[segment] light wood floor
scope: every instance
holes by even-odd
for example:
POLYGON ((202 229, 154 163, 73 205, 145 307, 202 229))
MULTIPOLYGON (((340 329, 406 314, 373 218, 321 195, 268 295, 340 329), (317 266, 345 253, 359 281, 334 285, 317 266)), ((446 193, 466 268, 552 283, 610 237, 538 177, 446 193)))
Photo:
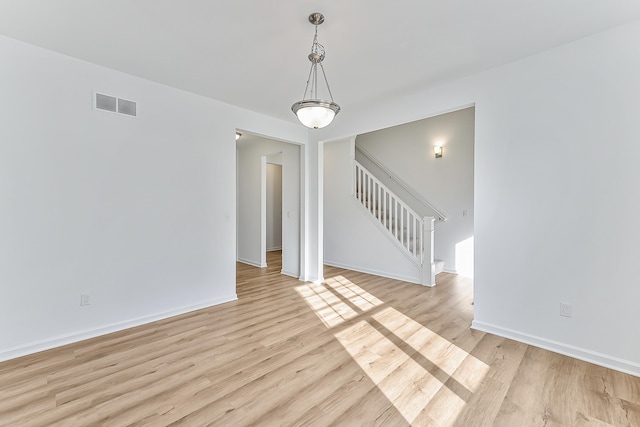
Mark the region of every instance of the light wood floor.
POLYGON ((469 329, 473 314, 471 281, 455 275, 440 274, 436 288, 430 288, 329 267, 325 269, 326 284, 314 285, 280 275, 279 253, 270 253, 266 270, 238 264, 238 301, 0 364, 0 424, 14 426, 77 426, 176 425, 199 426, 289 425, 486 426, 640 426, 640 379, 505 339, 469 329))

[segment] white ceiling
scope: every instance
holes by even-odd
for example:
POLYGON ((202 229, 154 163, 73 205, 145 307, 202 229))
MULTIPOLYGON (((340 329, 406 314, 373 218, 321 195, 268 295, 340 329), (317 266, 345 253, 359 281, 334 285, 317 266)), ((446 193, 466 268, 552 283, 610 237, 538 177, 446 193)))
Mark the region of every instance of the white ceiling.
POLYGON ((324 64, 335 100, 343 108, 342 119, 358 106, 479 72, 633 20, 640 19, 640 0, 305 0, 0 0, 0 33, 21 40, 91 62, 279 118, 295 121, 289 106, 302 98, 310 64, 307 58, 313 36, 313 27, 306 19, 311 12, 321 11, 327 19, 319 28, 319 42, 325 46, 327 54, 324 64))

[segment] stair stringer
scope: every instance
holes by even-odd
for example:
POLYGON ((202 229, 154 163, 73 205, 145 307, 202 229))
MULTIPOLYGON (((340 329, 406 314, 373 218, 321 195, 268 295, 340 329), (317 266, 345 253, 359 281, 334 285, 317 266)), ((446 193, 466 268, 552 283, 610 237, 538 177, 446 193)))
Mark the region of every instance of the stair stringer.
POLYGON ((361 219, 361 223, 359 227, 359 233, 365 233, 370 240, 375 234, 375 243, 371 241, 367 242, 369 248, 376 247, 376 252, 383 252, 393 256, 397 260, 398 264, 394 264, 395 268, 382 267, 372 264, 364 262, 355 262, 351 261, 347 263, 335 257, 325 258, 324 263, 328 265, 388 278, 407 282, 422 285, 422 277, 419 266, 413 261, 409 255, 402 251, 402 248, 383 232, 377 232, 384 230, 381 225, 376 223, 372 218, 371 214, 367 214, 366 208, 358 204, 354 197, 350 195, 351 202, 343 206, 345 209, 352 210, 352 214, 361 219))

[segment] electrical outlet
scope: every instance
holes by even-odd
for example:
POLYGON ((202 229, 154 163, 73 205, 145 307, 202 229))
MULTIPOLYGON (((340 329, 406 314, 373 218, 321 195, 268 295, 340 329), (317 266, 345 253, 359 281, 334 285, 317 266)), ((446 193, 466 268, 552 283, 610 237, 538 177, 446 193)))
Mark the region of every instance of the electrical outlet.
POLYGON ((572 316, 572 308, 571 304, 567 303, 560 303, 560 314, 561 316, 571 318, 572 316))
POLYGON ((80 297, 80 304, 81 306, 85 306, 90 305, 90 295, 88 294, 81 294, 80 297))

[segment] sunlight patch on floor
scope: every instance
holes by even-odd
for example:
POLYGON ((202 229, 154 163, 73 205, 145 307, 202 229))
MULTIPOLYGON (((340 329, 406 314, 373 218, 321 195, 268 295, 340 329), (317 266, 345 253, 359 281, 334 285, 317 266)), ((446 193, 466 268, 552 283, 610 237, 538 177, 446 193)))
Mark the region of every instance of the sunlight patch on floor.
POLYGON ((338 292, 361 310, 365 312, 375 307, 383 304, 383 302, 360 287, 342 276, 337 276, 326 280, 326 284, 338 292))
POLYGON ((362 321, 334 335, 373 382, 396 408, 408 422, 412 422, 422 410, 426 402, 433 397, 442 384, 421 366, 370 324, 366 321, 362 321))
POLYGON ((358 314, 346 301, 356 307, 363 312, 369 311, 373 308, 383 304, 383 302, 360 287, 342 276, 337 276, 326 280, 324 284, 307 284, 296 287, 296 291, 302 296, 315 313, 326 326, 330 328, 334 327, 358 315, 358 314), (336 292, 345 299, 344 301, 332 291, 336 292))
POLYGON ((442 426, 451 426, 481 384, 489 370, 489 366, 453 343, 392 307, 384 307, 383 302, 343 276, 336 276, 321 284, 305 284, 295 288, 328 329, 337 326, 348 320, 371 311, 368 317, 338 331, 334 336, 378 388, 405 419, 408 423, 429 424, 435 422, 442 426))
POLYGON ((331 328, 342 323, 358 315, 355 311, 322 284, 305 284, 295 288, 298 293, 304 298, 307 303, 322 322, 329 328, 331 328))
POLYGON ((393 308, 389 307, 372 316, 372 321, 362 320, 334 335, 367 375, 407 421, 412 423, 421 416, 428 418, 440 413, 437 419, 442 426, 453 424, 468 400, 486 375, 489 367, 476 358, 393 308))
POLYGON ((473 392, 478 388, 489 369, 489 366, 454 344, 390 306, 372 316, 372 318, 381 323, 387 329, 448 375, 460 382, 464 387, 473 392), (466 375, 457 379, 456 372, 464 361, 476 375, 466 375))

